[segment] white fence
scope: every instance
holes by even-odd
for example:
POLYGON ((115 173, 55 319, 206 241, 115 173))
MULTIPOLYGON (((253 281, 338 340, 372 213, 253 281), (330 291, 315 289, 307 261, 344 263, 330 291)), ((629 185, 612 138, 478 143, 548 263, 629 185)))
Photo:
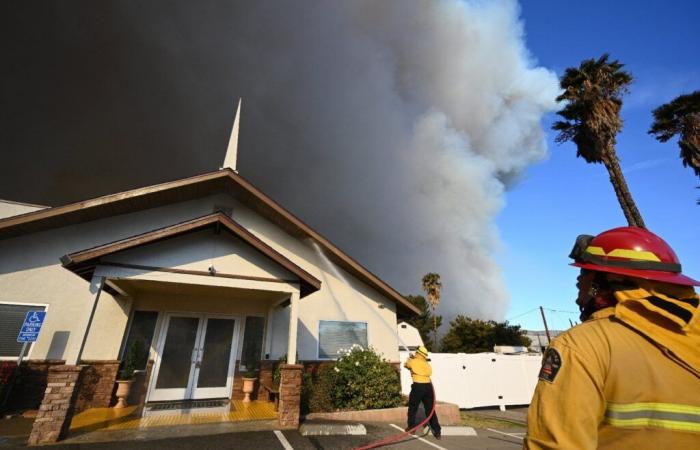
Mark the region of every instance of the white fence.
MULTIPOLYGON (((493 353, 466 354, 462 353, 454 354, 430 353, 430 361, 433 371, 432 380, 438 400, 457 404, 461 408, 469 408, 494 406, 523 405, 530 403, 536 385, 541 364, 541 355, 524 354, 520 355, 508 355, 493 353)), ((410 372, 402 366, 408 357, 408 352, 400 351, 402 392, 407 396, 410 392, 411 381, 410 372)))

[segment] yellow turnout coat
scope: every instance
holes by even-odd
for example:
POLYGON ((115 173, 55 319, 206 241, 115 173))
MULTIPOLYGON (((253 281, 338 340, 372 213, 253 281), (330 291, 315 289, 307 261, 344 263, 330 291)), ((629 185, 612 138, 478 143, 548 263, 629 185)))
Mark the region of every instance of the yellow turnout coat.
POLYGON ((524 449, 629 449, 634 450, 653 449, 700 450, 700 373, 668 349, 658 345, 616 318, 614 308, 606 308, 593 314, 592 318, 557 337, 545 354, 539 380, 528 414, 528 430, 524 445, 524 449))

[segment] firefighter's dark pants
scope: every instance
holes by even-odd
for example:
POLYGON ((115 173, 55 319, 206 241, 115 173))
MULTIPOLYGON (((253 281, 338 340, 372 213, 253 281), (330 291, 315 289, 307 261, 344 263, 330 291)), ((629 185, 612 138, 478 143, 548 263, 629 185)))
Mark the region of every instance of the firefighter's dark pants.
MULTIPOLYGON (((416 414, 419 404, 423 403, 426 418, 432 409, 434 401, 432 383, 413 383, 412 385, 408 403, 408 429, 412 428, 417 425, 416 420, 416 414)), ((438 420, 437 413, 436 411, 431 418, 429 423, 434 435, 439 435, 441 432, 441 427, 438 420)))

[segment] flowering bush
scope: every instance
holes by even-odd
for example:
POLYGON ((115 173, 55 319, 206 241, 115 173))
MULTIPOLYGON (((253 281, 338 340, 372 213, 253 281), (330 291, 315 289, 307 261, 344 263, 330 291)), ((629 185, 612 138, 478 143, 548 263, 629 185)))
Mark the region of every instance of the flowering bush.
POLYGON ((11 380, 12 374, 16 366, 15 362, 8 361, 0 362, 0 385, 5 385, 9 384, 10 380, 11 380))
POLYGON ((15 362, 8 361, 0 362, 0 414, 5 406, 7 391, 10 388, 9 383, 11 382, 13 373, 17 366, 15 362))
POLYGON ((341 353, 341 357, 333 363, 320 368, 314 381, 310 402, 310 407, 312 411, 339 409, 362 410, 395 407, 401 403, 401 391, 399 375, 393 367, 385 361, 371 348, 365 349, 355 344, 352 348, 341 353))

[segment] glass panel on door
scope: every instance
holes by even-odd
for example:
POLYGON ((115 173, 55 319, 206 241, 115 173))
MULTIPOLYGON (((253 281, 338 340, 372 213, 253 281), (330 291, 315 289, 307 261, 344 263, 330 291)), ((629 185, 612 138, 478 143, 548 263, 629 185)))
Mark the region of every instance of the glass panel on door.
POLYGON ((228 383, 230 358, 232 347, 235 319, 209 318, 208 317, 202 350, 202 354, 196 388, 226 387, 228 383))
POLYGON ((176 388, 185 389, 188 387, 192 365, 192 355, 197 337, 199 322, 199 318, 195 317, 170 317, 167 333, 161 359, 156 385, 156 389, 169 389, 176 388))

